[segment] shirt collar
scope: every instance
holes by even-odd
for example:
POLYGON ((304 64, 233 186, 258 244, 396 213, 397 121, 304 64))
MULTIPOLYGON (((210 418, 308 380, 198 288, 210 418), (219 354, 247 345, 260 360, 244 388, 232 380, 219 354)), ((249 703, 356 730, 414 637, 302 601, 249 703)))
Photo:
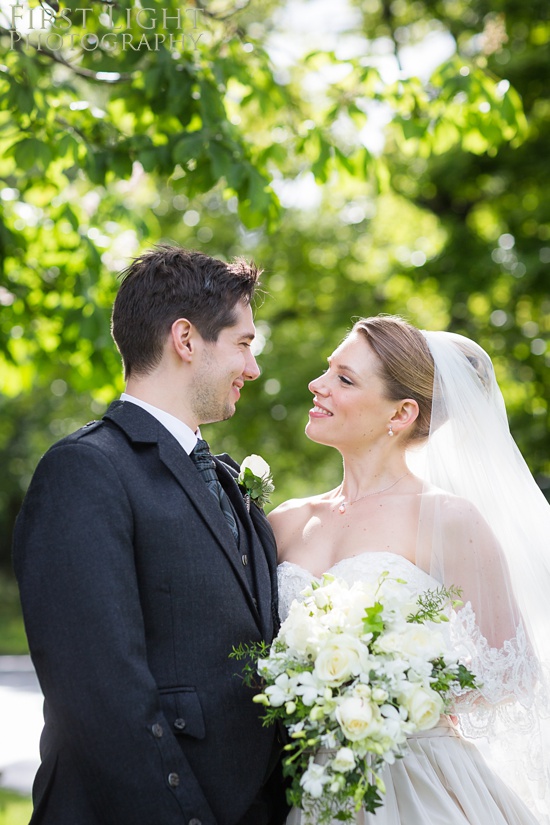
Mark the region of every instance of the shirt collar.
POLYGON ((123 392, 121 395, 121 401, 132 403, 144 409, 158 420, 174 437, 183 448, 187 454, 190 454, 196 445, 198 438, 201 438, 199 429, 194 433, 189 426, 175 416, 127 393, 123 392))

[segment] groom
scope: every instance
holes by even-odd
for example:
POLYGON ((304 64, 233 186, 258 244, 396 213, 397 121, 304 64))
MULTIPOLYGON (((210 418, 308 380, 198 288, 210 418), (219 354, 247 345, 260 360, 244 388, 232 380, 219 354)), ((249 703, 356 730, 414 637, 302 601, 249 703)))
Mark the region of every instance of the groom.
POLYGON ((247 511, 231 459, 212 459, 198 431, 200 425, 232 417, 245 382, 258 378, 259 370, 250 347, 255 335, 251 303, 260 272, 241 260, 230 264, 178 247, 161 246, 144 254, 127 269, 114 305, 111 330, 124 364, 127 391, 111 405, 102 420, 91 423, 54 445, 39 462, 15 529, 14 559, 31 653, 45 698, 45 726, 41 741, 42 762, 34 784, 32 825, 279 825, 282 793, 273 728, 263 728, 251 693, 236 673, 239 664, 228 657, 234 645, 273 637, 277 623, 275 543, 266 518, 254 504, 247 511))

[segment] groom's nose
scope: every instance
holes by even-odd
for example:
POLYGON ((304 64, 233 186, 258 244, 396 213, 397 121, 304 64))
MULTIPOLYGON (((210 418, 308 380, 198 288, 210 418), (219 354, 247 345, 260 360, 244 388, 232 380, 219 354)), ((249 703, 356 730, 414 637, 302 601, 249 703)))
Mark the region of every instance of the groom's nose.
POLYGON ((252 352, 248 348, 247 353, 247 357, 243 374, 246 380, 254 380, 258 378, 260 374, 260 369, 252 352))

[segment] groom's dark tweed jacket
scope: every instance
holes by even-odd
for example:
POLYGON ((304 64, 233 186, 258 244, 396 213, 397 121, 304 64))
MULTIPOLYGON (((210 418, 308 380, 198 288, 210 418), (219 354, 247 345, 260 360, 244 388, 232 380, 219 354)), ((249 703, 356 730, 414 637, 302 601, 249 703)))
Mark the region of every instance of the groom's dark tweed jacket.
MULTIPOLYGON (((234 644, 272 638, 276 621, 276 559, 274 538, 266 518, 254 505, 249 516, 231 470, 217 460, 219 477, 234 505, 241 524, 242 546, 237 550, 221 510, 184 450, 155 417, 130 402, 114 402, 102 421, 90 424, 53 446, 39 464, 15 528, 14 557, 32 658, 45 696, 45 726, 41 741, 42 763, 34 785, 34 825, 237 825, 250 807, 264 779, 272 751, 274 729, 262 727, 250 691, 235 674, 241 664, 228 658, 234 644), (248 572, 241 560, 248 556, 248 572)), ((264 821, 259 813, 246 823, 260 825, 264 821)))

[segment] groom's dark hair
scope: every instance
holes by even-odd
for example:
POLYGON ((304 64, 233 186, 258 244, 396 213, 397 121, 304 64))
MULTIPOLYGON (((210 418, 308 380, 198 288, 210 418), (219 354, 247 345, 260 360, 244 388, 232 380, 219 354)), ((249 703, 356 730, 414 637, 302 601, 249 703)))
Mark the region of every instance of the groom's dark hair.
POLYGON ((120 275, 122 282, 115 300, 112 315, 111 331, 123 361, 125 376, 148 373, 157 366, 161 359, 165 342, 174 321, 184 317, 197 328, 203 339, 212 342, 217 341, 220 331, 235 324, 237 320, 236 308, 237 302, 251 303, 261 272, 253 263, 240 258, 227 263, 199 252, 172 245, 158 245, 135 259, 120 275))

